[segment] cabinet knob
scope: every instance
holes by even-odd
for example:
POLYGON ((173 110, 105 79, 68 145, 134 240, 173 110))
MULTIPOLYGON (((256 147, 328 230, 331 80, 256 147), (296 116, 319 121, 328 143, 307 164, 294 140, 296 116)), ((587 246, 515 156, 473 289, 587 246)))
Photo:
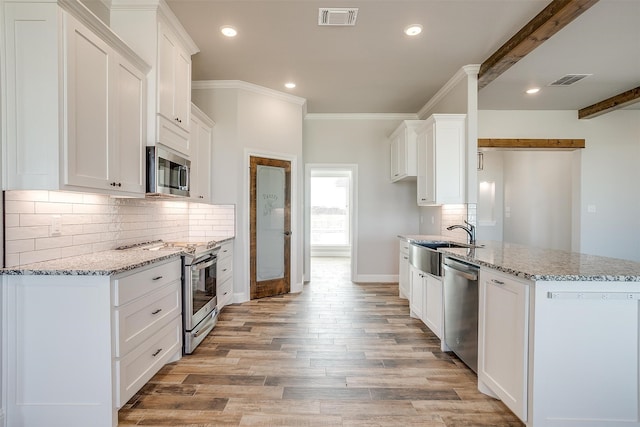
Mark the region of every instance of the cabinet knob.
POLYGON ((205 197, 201 195, 200 194, 199 198, 202 199, 205 197))

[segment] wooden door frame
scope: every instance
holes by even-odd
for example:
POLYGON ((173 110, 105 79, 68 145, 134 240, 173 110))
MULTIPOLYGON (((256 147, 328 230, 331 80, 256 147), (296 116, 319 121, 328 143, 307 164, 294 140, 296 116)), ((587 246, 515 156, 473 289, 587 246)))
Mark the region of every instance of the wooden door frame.
POLYGON ((235 239, 243 246, 238 255, 240 258, 238 267, 243 273, 244 278, 242 286, 242 297, 233 300, 249 301, 251 295, 250 284, 250 207, 250 157, 262 157, 290 161, 291 165, 291 226, 290 249, 291 253, 290 264, 290 293, 301 292, 303 288, 302 271, 302 226, 299 205, 299 174, 298 170, 299 156, 294 154, 273 152, 248 148, 244 148, 244 160, 243 187, 237 191, 242 191, 243 206, 236 209, 238 234, 235 239))
POLYGON ((291 236, 286 234, 291 231, 291 162, 287 160, 276 159, 259 156, 250 156, 250 274, 249 278, 251 299, 273 296, 289 293, 291 288, 291 240, 291 236), (282 277, 261 281, 260 285, 257 279, 258 235, 258 200, 258 171, 260 166, 280 169, 284 169, 284 198, 283 202, 284 212, 284 235, 283 239, 284 249, 284 269, 282 277))
POLYGON ((305 191, 304 194, 304 282, 310 282, 310 255, 311 251, 310 238, 310 179, 312 170, 346 170, 351 172, 351 178, 350 211, 351 216, 350 221, 351 259, 350 280, 355 281, 358 276, 357 268, 358 240, 358 221, 357 217, 358 213, 358 165, 349 163, 332 163, 328 164, 322 163, 310 163, 305 165, 304 186, 305 191))

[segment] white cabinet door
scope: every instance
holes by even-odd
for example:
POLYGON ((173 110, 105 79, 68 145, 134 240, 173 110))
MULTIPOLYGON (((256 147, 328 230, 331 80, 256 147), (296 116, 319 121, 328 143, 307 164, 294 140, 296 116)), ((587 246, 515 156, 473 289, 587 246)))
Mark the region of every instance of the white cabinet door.
POLYGON ((424 307, 425 287, 423 281, 425 274, 421 271, 410 265, 410 296, 409 300, 410 306, 410 316, 416 318, 423 320, 424 318, 424 307))
POLYGON ((511 277, 483 268, 480 273, 480 291, 478 353, 479 351, 478 379, 487 386, 523 421, 527 420, 528 333, 529 305, 529 286, 511 277))
POLYGON ((177 125, 188 132, 189 130, 191 103, 191 56, 178 45, 174 56, 175 66, 174 99, 174 111, 177 118, 177 125))
POLYGON ((443 308, 443 286, 442 279, 425 273, 425 299, 424 314, 425 312, 424 322, 438 338, 442 338, 443 308))
POLYGON ((200 202, 209 203, 211 199, 211 167, 212 159, 211 155, 212 149, 212 133, 213 121, 194 105, 192 103, 191 124, 190 134, 191 140, 191 146, 193 153, 191 160, 191 199, 200 202))
POLYGON ((118 57, 115 74, 117 91, 115 97, 115 109, 112 122, 112 134, 116 139, 113 149, 110 165, 114 179, 110 183, 119 190, 130 193, 145 194, 145 109, 145 75, 122 59, 118 57))
POLYGON ((466 195, 466 171, 465 124, 466 116, 462 114, 438 114, 430 116, 418 130, 417 141, 418 164, 417 179, 417 204, 423 206, 465 203, 466 195))
POLYGON ((182 49, 172 31, 164 24, 159 22, 158 43, 158 100, 157 113, 188 133, 190 124, 190 115, 191 59, 190 55, 182 49))
POLYGON ((66 163, 64 170, 64 185, 104 189, 108 189, 111 178, 109 171, 109 154, 112 149, 109 128, 110 73, 111 63, 114 55, 106 43, 69 15, 65 15, 67 105, 66 138, 63 157, 66 163))
POLYGON ((158 54, 157 87, 158 97, 157 106, 157 113, 172 122, 176 122, 177 117, 174 111, 174 84, 176 71, 175 66, 174 53, 177 48, 175 39, 165 26, 158 24, 158 54))
POLYGON ((416 161, 416 127, 423 121, 419 120, 404 120, 398 127, 389 137, 390 145, 390 157, 391 161, 390 170, 390 178, 392 182, 409 179, 415 179, 417 170, 416 161))
POLYGON ((405 239, 400 239, 399 262, 399 297, 404 299, 408 298, 410 291, 409 285, 410 277, 409 249, 409 244, 405 239))

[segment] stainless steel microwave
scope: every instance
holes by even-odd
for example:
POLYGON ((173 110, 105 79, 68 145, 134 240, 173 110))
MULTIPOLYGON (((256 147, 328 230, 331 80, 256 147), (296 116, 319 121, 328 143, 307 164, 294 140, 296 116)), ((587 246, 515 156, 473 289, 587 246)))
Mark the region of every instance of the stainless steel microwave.
POLYGON ((147 166, 146 189, 147 196, 165 196, 190 197, 190 160, 180 156, 160 146, 149 146, 147 149, 147 166))

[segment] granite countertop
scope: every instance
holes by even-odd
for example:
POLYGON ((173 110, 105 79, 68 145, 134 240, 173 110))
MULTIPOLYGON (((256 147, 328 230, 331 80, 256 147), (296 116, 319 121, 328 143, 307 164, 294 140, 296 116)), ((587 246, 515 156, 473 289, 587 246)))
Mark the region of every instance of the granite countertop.
MULTIPOLYGON (((538 281, 640 281, 640 263, 632 261, 565 251, 532 247, 495 241, 481 241, 476 244, 482 247, 470 248, 442 248, 438 250, 445 254, 480 266, 492 268, 521 278, 538 281)), ((461 242, 449 237, 428 235, 398 235, 409 242, 431 240, 461 242)))
MULTIPOLYGON (((110 276, 128 271, 164 260, 180 257, 183 253, 180 248, 163 248, 159 250, 145 250, 135 246, 128 249, 104 251, 47 261, 0 269, 0 274, 5 275, 73 275, 110 276)), ((235 237, 216 239, 217 244, 225 243, 235 237)))

